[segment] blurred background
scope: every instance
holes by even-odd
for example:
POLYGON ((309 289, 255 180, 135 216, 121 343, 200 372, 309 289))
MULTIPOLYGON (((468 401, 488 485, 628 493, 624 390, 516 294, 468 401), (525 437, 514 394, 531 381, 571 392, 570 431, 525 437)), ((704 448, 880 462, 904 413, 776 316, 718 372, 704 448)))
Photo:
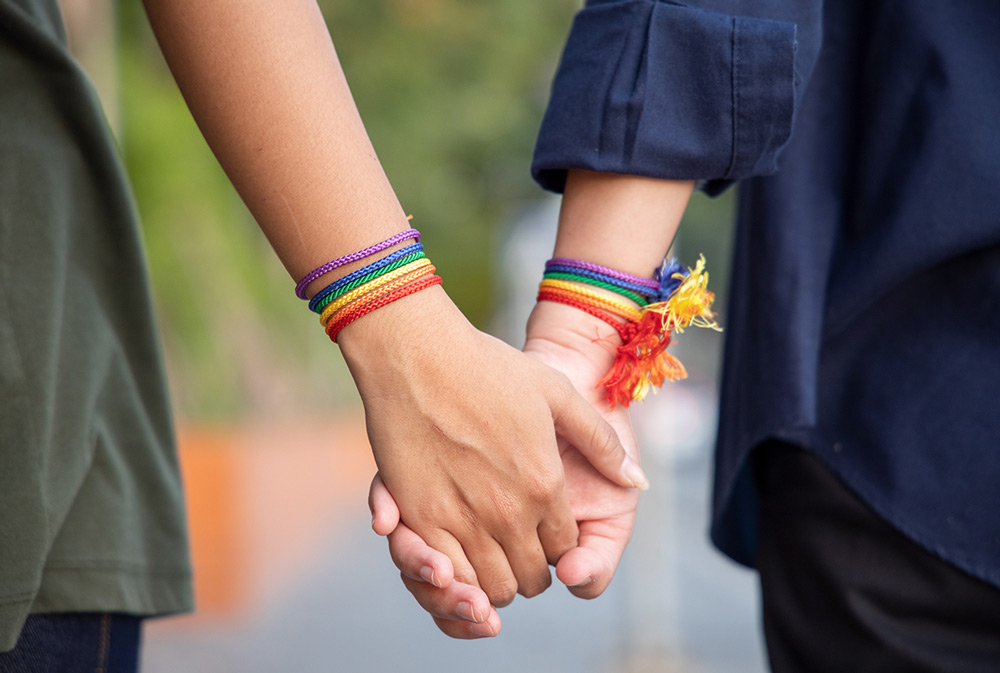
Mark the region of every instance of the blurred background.
MULTIPOLYGON (((653 488, 644 494, 635 535, 612 586, 599 600, 580 602, 558 585, 530 602, 520 598, 502 612, 504 633, 491 642, 462 643, 446 639, 405 592, 381 539, 370 532, 365 493, 374 470, 358 395, 337 350, 292 292, 292 283, 203 142, 161 57, 139 3, 63 0, 71 43, 102 96, 134 185, 143 226, 168 367, 189 505, 199 611, 191 616, 155 621, 146 629, 145 673, 255 671, 489 671, 631 673, 646 671, 763 671, 753 574, 724 560, 707 542, 708 495, 721 335, 685 333, 676 350, 692 376, 638 406, 633 416, 653 488)), ((373 143, 406 211, 412 213, 450 294, 474 324, 517 346, 555 235, 558 198, 543 193, 529 178, 530 155, 562 44, 579 1, 322 0, 322 8, 373 143)), ((674 248, 684 261, 707 255, 720 315, 724 316, 733 202, 731 193, 713 200, 696 195, 674 248)))

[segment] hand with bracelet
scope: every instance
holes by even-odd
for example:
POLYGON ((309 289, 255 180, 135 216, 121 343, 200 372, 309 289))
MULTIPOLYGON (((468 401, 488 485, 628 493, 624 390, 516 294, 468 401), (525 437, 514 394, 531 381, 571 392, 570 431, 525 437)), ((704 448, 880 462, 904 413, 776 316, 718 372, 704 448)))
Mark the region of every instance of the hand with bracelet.
POLYGON ((576 528, 568 506, 554 435, 573 437, 595 461, 620 481, 623 457, 614 433, 558 374, 467 325, 435 285, 432 265, 415 270, 410 282, 386 293, 376 285, 388 288, 407 278, 405 265, 361 283, 357 297, 345 302, 355 290, 342 291, 378 270, 342 284, 352 273, 326 287, 339 286, 313 306, 326 322, 328 334, 340 343, 364 400, 370 440, 382 475, 404 514, 405 522, 433 547, 450 557, 460 579, 481 586, 493 606, 509 604, 517 591, 529 597, 545 589, 550 581, 547 566, 576 544, 576 528), (393 301, 373 312, 365 310, 398 293, 400 300, 410 288, 418 288, 417 298, 441 301, 437 319, 426 324, 421 313, 404 318, 417 304, 393 301), (422 446, 430 447, 418 460, 422 446))
POLYGON ((364 402, 367 426, 376 462, 402 513, 403 521, 437 550, 448 555, 460 580, 482 588, 494 606, 509 603, 517 591, 532 596, 550 583, 548 566, 577 544, 577 527, 570 511, 556 435, 571 439, 604 475, 625 487, 644 484, 645 478, 637 464, 628 459, 614 431, 573 389, 566 377, 475 329, 451 302, 426 259, 395 253, 418 242, 378 161, 356 109, 320 10, 312 0, 271 3, 264 0, 146 0, 146 9, 168 63, 205 138, 290 274, 299 281, 295 292, 321 314, 328 336, 339 344, 364 402))
MULTIPOLYGON (((567 375, 575 387, 614 428, 628 453, 638 461, 638 451, 626 405, 659 381, 637 377, 623 403, 620 388, 607 389, 608 374, 615 371, 622 340, 634 332, 626 319, 613 319, 618 314, 633 316, 649 300, 667 299, 658 292, 687 300, 680 311, 684 316, 669 316, 670 325, 681 329, 691 323, 714 326, 708 306, 712 297, 705 290, 699 267, 686 275, 686 284, 678 288, 681 278, 664 290, 663 283, 675 275, 673 268, 655 283, 650 281, 675 233, 694 184, 570 170, 566 185, 555 252, 527 328, 526 352, 567 375), (609 311, 588 309, 595 303, 609 311), (560 281, 553 289, 550 279, 560 281)), ((639 493, 619 487, 594 470, 571 443, 563 441, 560 447, 571 506, 580 530, 580 544, 558 560, 557 576, 577 597, 592 598, 601 594, 609 584, 632 531, 639 493)), ((369 496, 375 531, 389 536, 390 550, 409 590, 445 633, 453 637, 471 638, 497 634, 500 618, 491 612, 488 630, 468 617, 489 608, 487 598, 473 587, 454 581, 448 559, 430 548, 398 521, 398 510, 377 476, 369 496)), ((669 345, 669 329, 660 333, 660 345, 669 345)), ((679 377, 684 370, 667 372, 679 377)))

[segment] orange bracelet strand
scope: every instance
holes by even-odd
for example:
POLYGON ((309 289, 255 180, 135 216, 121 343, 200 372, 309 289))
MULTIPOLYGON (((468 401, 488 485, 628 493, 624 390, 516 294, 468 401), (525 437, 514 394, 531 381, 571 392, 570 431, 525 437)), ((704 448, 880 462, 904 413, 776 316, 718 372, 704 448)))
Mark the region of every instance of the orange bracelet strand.
POLYGON ((362 316, 401 298, 432 286, 442 284, 442 280, 438 275, 433 275, 398 289, 373 301, 367 303, 353 310, 344 311, 342 315, 338 315, 335 320, 331 319, 326 328, 326 332, 330 339, 336 343, 337 336, 342 329, 362 316))

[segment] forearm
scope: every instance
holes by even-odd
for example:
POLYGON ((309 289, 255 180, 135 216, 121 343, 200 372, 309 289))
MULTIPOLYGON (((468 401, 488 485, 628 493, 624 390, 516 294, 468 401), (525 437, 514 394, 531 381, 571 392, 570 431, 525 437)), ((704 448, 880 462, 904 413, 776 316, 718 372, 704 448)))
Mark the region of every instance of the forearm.
MULTIPOLYGON (((641 471, 627 456, 613 429, 575 392, 565 377, 472 328, 439 286, 402 297, 351 323, 337 337, 364 402, 369 439, 383 479, 398 502, 405 524, 457 564, 458 576, 480 583, 495 606, 510 602, 516 589, 530 597, 550 582, 548 567, 577 542, 577 527, 571 513, 555 435, 566 437, 605 475, 623 487, 644 483, 641 471)), ((355 107, 324 22, 313 0, 144 0, 166 58, 206 139, 294 279, 334 258, 362 249, 407 228, 406 218, 378 162, 355 107)), ((305 290, 308 295, 330 279, 327 275, 305 290)), ((339 267, 337 276, 353 268, 339 267)))
POLYGON ((357 111, 321 13, 313 0, 287 0, 276 3, 259 0, 145 0, 146 10, 171 69, 198 124, 216 156, 293 278, 297 279, 319 264, 386 238, 408 227, 404 214, 377 159, 357 111))
POLYGON ((651 277, 654 270, 658 268, 675 235, 694 186, 694 182, 662 180, 644 177, 571 170, 568 174, 562 204, 554 256, 584 260, 643 277, 651 277))
MULTIPOLYGON (((560 214, 554 256, 583 260, 642 277, 652 278, 672 242, 693 189, 694 183, 571 169, 567 176, 560 214)), ((617 332, 607 323, 587 313, 562 304, 542 301, 537 305, 528 324, 529 341, 535 337, 586 353, 606 370, 614 356, 603 342, 617 340, 617 332)))

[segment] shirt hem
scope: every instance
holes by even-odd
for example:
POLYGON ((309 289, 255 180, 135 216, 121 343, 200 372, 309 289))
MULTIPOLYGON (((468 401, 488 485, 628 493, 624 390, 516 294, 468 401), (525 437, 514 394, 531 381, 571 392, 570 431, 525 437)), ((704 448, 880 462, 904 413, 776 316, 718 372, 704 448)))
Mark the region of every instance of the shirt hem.
POLYGON ((136 565, 93 562, 46 566, 41 586, 36 594, 13 596, 7 599, 0 598, 0 653, 15 648, 22 627, 29 614, 77 612, 115 612, 145 617, 162 616, 191 612, 195 609, 190 568, 153 568, 136 565))

